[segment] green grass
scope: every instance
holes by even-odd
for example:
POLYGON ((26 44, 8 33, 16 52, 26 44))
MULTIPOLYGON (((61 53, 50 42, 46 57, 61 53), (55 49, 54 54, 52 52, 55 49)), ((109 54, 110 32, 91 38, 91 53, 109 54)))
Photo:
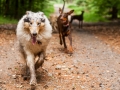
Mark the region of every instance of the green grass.
POLYGON ((53 7, 49 7, 49 9, 46 9, 45 7, 44 11, 45 15, 49 18, 50 14, 54 12, 54 8, 53 7))
POLYGON ((0 24, 16 24, 18 21, 14 19, 7 18, 2 16, 0 16, 0 24))
POLYGON ((107 20, 100 15, 99 15, 95 13, 90 12, 86 12, 84 15, 84 21, 87 22, 104 22, 109 21, 107 20))
POLYGON ((48 18, 49 18, 50 14, 54 12, 54 6, 52 6, 56 3, 52 1, 50 1, 48 5, 45 7, 47 8, 43 8, 43 11, 48 18))
POLYGON ((79 7, 76 5, 69 5, 68 8, 76 10, 73 12, 77 15, 81 14, 81 11, 84 10, 85 11, 84 16, 84 21, 87 22, 106 22, 107 20, 106 19, 101 16, 103 15, 100 15, 96 14, 94 9, 91 11, 89 11, 85 8, 87 7, 79 7))

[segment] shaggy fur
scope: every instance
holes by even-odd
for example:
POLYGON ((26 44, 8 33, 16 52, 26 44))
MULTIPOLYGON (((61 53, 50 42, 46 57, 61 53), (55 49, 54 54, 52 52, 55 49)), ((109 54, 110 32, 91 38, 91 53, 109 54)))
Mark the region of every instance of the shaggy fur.
POLYGON ((41 66, 42 66, 43 63, 46 55, 46 49, 52 35, 51 32, 52 34, 52 28, 50 24, 50 23, 47 18, 44 14, 43 12, 39 12, 35 13, 30 11, 27 11, 26 15, 23 16, 18 23, 16 31, 17 37, 21 48, 20 49, 22 53, 24 56, 24 58, 26 62, 26 64, 28 68, 26 72, 28 74, 30 69, 30 77, 31 75, 30 81, 30 85, 36 85, 37 83, 36 77, 35 70, 41 66), (35 58, 36 56, 40 56, 39 57, 38 61, 35 62, 35 58))
POLYGON ((52 28, 53 28, 52 32, 54 33, 58 33, 58 27, 56 21, 57 23, 57 15, 53 14, 51 14, 50 16, 50 20, 49 18, 52 28))

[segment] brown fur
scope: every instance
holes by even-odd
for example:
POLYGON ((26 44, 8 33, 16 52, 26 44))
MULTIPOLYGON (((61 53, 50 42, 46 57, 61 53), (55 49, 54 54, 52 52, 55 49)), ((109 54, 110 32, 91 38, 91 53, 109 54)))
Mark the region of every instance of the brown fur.
POLYGON ((65 1, 63 0, 64 2, 63 8, 61 9, 60 7, 59 12, 60 14, 58 18, 57 19, 58 28, 60 41, 61 46, 63 42, 64 46, 64 48, 66 53, 73 53, 72 42, 72 38, 70 24, 68 20, 68 15, 72 14, 74 11, 75 10, 70 10, 70 11, 65 13, 63 12, 65 4, 65 1), (70 48, 68 51, 65 39, 66 35, 69 39, 70 43, 70 48))
POLYGON ((50 23, 52 27, 52 32, 54 33, 58 33, 58 29, 57 31, 58 27, 58 26, 56 22, 57 22, 57 15, 53 14, 51 14, 49 19, 50 21, 50 23))

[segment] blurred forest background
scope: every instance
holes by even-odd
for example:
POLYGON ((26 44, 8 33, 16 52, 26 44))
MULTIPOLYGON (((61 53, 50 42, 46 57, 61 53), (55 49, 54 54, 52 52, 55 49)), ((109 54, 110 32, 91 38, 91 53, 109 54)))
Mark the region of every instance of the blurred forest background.
MULTIPOLYGON (((120 16, 120 0, 65 0, 68 7, 68 8, 73 9, 75 10, 75 14, 80 14, 83 9, 85 12, 84 17, 84 21, 87 22, 98 22, 102 21, 103 22, 113 19, 118 19, 120 16)), ((49 17, 50 14, 54 12, 54 4, 63 4, 63 1, 61 0, 0 0, 0 24, 11 23, 17 23, 18 20, 24 15, 27 10, 30 10, 35 12, 40 11, 42 11, 49 17)))

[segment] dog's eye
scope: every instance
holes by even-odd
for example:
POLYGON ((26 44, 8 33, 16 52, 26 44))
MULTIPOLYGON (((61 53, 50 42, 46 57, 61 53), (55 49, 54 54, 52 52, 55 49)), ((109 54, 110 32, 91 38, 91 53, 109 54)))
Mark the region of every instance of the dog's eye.
POLYGON ((30 22, 30 25, 32 25, 32 22, 30 22))
POLYGON ((37 23, 37 25, 40 25, 40 23, 37 23))

